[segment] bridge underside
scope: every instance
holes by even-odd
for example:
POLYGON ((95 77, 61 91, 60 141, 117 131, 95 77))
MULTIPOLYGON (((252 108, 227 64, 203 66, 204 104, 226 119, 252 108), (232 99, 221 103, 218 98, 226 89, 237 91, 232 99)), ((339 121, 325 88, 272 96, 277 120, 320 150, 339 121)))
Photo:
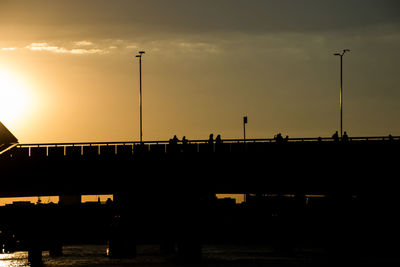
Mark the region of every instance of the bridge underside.
POLYGON ((300 142, 296 143, 241 144, 236 151, 227 152, 222 149, 213 151, 193 152, 171 151, 167 153, 161 152, 140 151, 127 155, 109 154, 67 155, 41 156, 17 157, 19 148, 14 148, 13 152, 0 158, 0 197, 78 194, 110 194, 122 192, 165 195, 184 192, 195 194, 226 193, 275 193, 306 194, 333 194, 337 193, 360 194, 388 194, 397 192, 397 186, 399 154, 399 143, 371 142, 335 143, 331 142, 300 142))

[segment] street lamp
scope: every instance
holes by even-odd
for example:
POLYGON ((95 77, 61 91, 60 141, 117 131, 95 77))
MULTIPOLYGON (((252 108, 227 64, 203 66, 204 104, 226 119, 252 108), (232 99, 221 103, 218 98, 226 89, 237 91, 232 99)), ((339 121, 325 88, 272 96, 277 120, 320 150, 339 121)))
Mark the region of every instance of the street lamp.
POLYGON ((248 121, 247 116, 244 116, 243 119, 243 123, 244 137, 244 143, 246 143, 246 125, 248 121))
POLYGON ((135 56, 138 58, 139 58, 139 72, 140 90, 140 142, 142 145, 142 135, 143 137, 142 130, 142 70, 141 65, 142 59, 142 55, 145 54, 145 51, 140 51, 138 52, 139 54, 135 56))
POLYGON ((344 54, 350 52, 350 50, 348 49, 344 49, 342 53, 335 53, 334 56, 340 56, 340 136, 342 139, 343 133, 343 127, 342 129, 343 123, 343 58, 344 54))

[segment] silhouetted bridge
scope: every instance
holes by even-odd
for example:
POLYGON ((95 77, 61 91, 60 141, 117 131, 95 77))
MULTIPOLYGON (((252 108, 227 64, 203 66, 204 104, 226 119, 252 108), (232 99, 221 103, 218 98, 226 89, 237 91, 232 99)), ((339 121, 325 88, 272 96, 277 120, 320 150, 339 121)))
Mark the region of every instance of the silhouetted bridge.
MULTIPOLYGON (((349 255, 369 255, 380 249, 384 258, 398 252, 399 245, 392 246, 391 239, 395 244, 400 236, 398 228, 398 172, 400 137, 351 138, 348 142, 336 142, 329 138, 306 138, 277 142, 272 139, 240 140, 226 140, 221 144, 209 144, 204 140, 197 140, 185 145, 166 142, 146 142, 141 144, 136 142, 33 144, 21 144, 0 157, 0 196, 78 195, 83 194, 114 194, 115 206, 106 222, 116 220, 107 234, 98 234, 108 238, 111 256, 120 257, 136 254, 135 246, 141 242, 160 242, 162 250, 172 252, 177 248, 179 254, 185 259, 199 259, 201 255, 201 245, 204 241, 233 240, 275 240, 283 249, 293 247, 301 240, 311 240, 337 257, 345 258, 349 255), (256 193, 255 203, 246 202, 245 209, 232 207, 220 207, 213 197, 214 193, 256 193), (326 198, 307 203, 304 194, 327 194, 326 198), (265 198, 261 195, 268 193, 296 195, 290 198, 265 198)), ((10 222, 9 227, 21 235, 31 256, 41 258, 41 250, 60 251, 66 235, 75 229, 79 229, 81 221, 72 219, 78 214, 71 208, 58 205, 54 210, 48 209, 41 211, 39 206, 28 213, 17 210, 9 217, 5 211, 5 219, 12 220, 17 217, 22 219, 10 222)))
POLYGON ((277 142, 273 139, 223 140, 223 144, 209 144, 207 140, 193 140, 186 144, 171 144, 167 141, 137 142, 58 143, 32 144, 21 144, 4 154, 0 155, 1 183, 0 196, 26 196, 75 194, 110 194, 123 191, 156 194, 164 192, 186 191, 193 193, 269 193, 320 194, 342 192, 354 194, 394 190, 398 174, 400 137, 387 137, 353 137, 347 142, 336 142, 329 138, 292 138, 287 141, 277 142))

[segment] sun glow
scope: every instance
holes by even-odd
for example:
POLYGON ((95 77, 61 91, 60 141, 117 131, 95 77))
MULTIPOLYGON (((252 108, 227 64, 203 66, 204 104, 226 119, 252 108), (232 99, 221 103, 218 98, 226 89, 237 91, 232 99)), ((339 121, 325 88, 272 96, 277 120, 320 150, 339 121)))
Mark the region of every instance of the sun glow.
POLYGON ((24 85, 21 79, 15 74, 9 71, 0 68, 0 120, 5 124, 10 125, 14 125, 20 122, 23 115, 29 112, 29 107, 31 98, 29 96, 29 91, 27 90, 27 86, 24 85))

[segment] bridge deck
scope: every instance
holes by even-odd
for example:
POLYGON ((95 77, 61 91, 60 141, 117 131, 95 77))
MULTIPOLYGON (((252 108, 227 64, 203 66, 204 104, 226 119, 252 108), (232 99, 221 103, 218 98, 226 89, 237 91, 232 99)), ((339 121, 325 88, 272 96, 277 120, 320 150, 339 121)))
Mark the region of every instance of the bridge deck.
POLYGON ((107 194, 123 191, 156 193, 175 192, 183 190, 206 193, 329 193, 339 191, 347 191, 353 193, 394 190, 399 157, 400 137, 375 137, 353 138, 348 142, 334 142, 329 138, 313 138, 291 139, 287 142, 276 142, 272 139, 242 140, 224 140, 223 144, 208 144, 206 140, 194 141, 186 145, 172 145, 165 141, 146 142, 142 144, 135 142, 29 144, 22 144, 2 155, 0 159, 1 183, 0 196, 54 195, 67 194, 107 194))

